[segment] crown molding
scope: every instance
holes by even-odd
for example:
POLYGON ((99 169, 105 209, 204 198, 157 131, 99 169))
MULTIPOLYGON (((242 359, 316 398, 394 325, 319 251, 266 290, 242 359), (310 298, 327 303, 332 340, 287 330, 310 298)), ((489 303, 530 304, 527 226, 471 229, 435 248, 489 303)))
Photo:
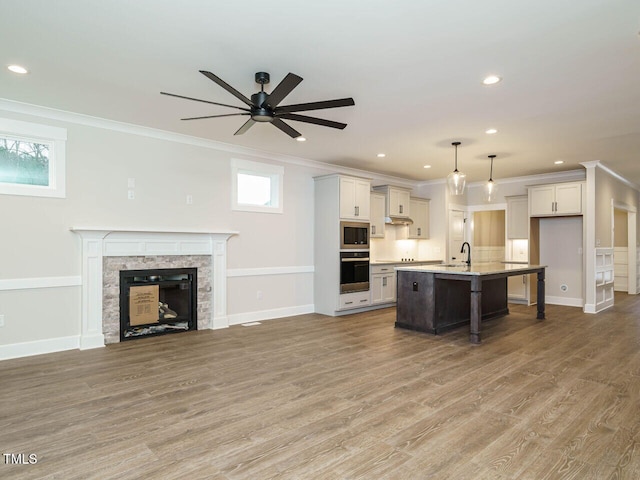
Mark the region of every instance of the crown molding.
POLYGON ((332 173, 338 173, 371 178, 382 183, 400 184, 410 187, 414 187, 418 185, 417 181, 367 171, 288 155, 274 153, 183 134, 88 115, 0 98, 0 111, 8 112, 32 116, 124 133, 222 151, 235 155, 242 155, 259 158, 281 163, 306 167, 332 173))
POLYGON ((599 168, 601 169, 613 177, 636 191, 640 191, 640 186, 632 182, 616 172, 609 167, 605 165, 599 160, 584 162, 580 163, 587 169, 594 168, 599 168))

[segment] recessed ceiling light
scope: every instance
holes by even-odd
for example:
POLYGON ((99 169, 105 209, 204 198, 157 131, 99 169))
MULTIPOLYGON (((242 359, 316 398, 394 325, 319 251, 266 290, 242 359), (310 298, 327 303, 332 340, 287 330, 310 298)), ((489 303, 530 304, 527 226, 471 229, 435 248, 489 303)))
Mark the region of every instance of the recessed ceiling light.
POLYGON ((306 140, 306 138, 302 136, 298 136, 300 137, 296 137, 296 140, 299 142, 305 142, 306 140))
POLYGON ((558 160, 553 162, 555 163, 553 164, 559 165, 564 163, 564 161, 562 160, 558 160))
POLYGON ((501 77, 500 77, 496 75, 490 75, 486 77, 485 77, 483 81, 483 84, 488 85, 496 84, 502 80, 501 77))
POLYGON ((6 68, 11 71, 18 74, 27 74, 28 72, 28 70, 26 68, 19 65, 10 65, 6 68))
POLYGON ((386 157, 386 154, 384 153, 378 153, 377 156, 378 158, 382 158, 386 157))
POLYGON ((431 165, 424 165, 423 168, 427 169, 431 168, 431 165))
POLYGON ((489 135, 497 133, 497 129, 494 128, 490 128, 485 131, 486 134, 491 134, 489 135))

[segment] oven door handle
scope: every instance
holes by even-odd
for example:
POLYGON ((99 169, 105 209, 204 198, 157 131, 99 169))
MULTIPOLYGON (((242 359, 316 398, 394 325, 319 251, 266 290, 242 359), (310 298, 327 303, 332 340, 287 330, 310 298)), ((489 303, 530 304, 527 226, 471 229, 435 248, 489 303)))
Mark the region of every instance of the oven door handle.
POLYGON ((367 263, 370 259, 368 257, 366 258, 341 258, 341 262, 361 262, 366 261, 367 263))

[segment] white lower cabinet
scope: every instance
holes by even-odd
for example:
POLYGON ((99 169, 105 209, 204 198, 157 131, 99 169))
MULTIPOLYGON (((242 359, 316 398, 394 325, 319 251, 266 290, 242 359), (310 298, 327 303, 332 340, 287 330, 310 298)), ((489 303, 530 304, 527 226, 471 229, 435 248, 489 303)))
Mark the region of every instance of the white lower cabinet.
POLYGON ((370 295, 370 291, 364 291, 360 292, 356 292, 343 294, 340 294, 339 303, 339 309, 342 310, 353 309, 368 306, 371 302, 370 295))
POLYGON ((386 274, 380 274, 372 275, 371 287, 371 304, 391 303, 396 301, 396 272, 386 274))
POLYGON ((394 265, 377 265, 371 267, 371 279, 370 283, 371 297, 371 304, 373 305, 385 303, 392 303, 396 301, 396 274, 394 265))

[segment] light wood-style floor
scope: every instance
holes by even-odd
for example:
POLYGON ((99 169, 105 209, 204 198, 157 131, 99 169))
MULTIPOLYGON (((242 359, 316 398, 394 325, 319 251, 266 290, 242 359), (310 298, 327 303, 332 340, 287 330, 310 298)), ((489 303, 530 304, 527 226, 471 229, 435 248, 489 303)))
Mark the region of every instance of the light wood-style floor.
POLYGON ((7 479, 305 479, 636 479, 640 478, 640 297, 617 295, 615 308, 598 315, 584 315, 578 308, 547 306, 547 321, 536 321, 534 307, 511 306, 511 315, 486 323, 482 346, 469 345, 465 327, 438 337, 394 328, 394 308, 339 318, 311 315, 268 321, 258 326, 193 332, 132 341, 88 351, 72 351, 0 362, 0 454, 37 454, 36 465, 7 465, 0 455, 0 478, 7 479))

